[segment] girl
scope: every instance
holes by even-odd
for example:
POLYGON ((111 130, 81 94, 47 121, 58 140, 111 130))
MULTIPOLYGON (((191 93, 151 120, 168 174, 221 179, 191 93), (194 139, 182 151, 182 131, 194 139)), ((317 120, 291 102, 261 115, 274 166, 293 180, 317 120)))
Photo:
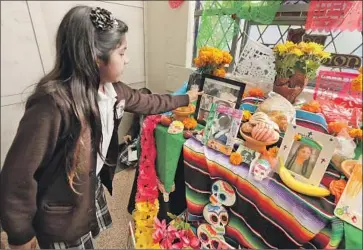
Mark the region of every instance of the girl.
POLYGON ((112 182, 117 158, 118 140, 117 129, 124 111, 146 114, 156 114, 172 110, 195 101, 200 93, 193 91, 181 96, 159 95, 144 95, 120 82, 124 67, 130 61, 126 55, 127 42, 125 35, 128 30, 126 23, 114 18, 110 12, 104 9, 80 6, 72 8, 65 16, 58 29, 56 40, 56 59, 54 69, 40 80, 33 93, 26 102, 26 110, 5 161, 1 174, 0 218, 3 229, 7 232, 10 248, 30 248, 35 246, 35 236, 41 248, 94 248, 93 239, 103 230, 111 225, 111 219, 107 206, 102 183, 112 195, 112 182))
POLYGON ((311 174, 312 169, 308 169, 310 163, 310 159, 312 154, 312 150, 309 146, 302 144, 300 144, 295 153, 287 163, 286 168, 290 170, 307 178, 309 178, 311 174))

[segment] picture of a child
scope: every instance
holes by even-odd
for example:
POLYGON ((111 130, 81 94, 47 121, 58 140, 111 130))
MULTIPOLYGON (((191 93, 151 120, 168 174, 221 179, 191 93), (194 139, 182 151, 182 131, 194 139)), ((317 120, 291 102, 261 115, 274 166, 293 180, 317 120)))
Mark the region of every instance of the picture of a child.
POLYGON ((228 134, 230 130, 231 120, 232 122, 231 117, 228 116, 224 114, 221 114, 218 119, 219 120, 216 120, 214 125, 212 129, 213 129, 212 135, 213 133, 213 138, 217 141, 225 145, 227 142, 227 134, 228 134))
POLYGON ((293 154, 290 159, 288 159, 286 166, 286 168, 297 174, 304 176, 305 178, 309 178, 312 172, 314 165, 312 161, 313 151, 313 149, 309 146, 301 143, 293 154))

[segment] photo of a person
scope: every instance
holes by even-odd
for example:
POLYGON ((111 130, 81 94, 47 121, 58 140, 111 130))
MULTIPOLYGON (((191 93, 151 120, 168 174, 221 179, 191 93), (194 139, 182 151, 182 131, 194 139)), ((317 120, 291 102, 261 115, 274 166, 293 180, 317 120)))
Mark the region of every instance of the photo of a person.
POLYGON ((213 97, 208 95, 203 95, 201 99, 201 101, 200 108, 205 110, 209 111, 212 103, 213 103, 213 97))
POLYGON ((293 172, 306 178, 309 179, 315 166, 316 161, 320 152, 320 150, 312 148, 311 146, 300 142, 299 141, 295 141, 292 147, 289 155, 287 161, 286 168, 293 172))
POLYGON ((203 89, 204 93, 211 96, 216 97, 225 101, 234 103, 237 101, 239 92, 239 88, 238 86, 234 86, 228 87, 225 83, 221 82, 211 79, 206 79, 205 82, 203 89))
POLYGON ((198 114, 198 116, 197 120, 203 124, 201 125, 205 125, 205 124, 207 120, 209 115, 209 111, 204 110, 200 110, 198 114))
POLYGON ((217 120, 215 120, 214 124, 211 130, 212 134, 212 138, 213 138, 220 143, 226 146, 228 137, 227 137, 229 133, 231 128, 232 118, 229 116, 225 114, 220 114, 217 120))

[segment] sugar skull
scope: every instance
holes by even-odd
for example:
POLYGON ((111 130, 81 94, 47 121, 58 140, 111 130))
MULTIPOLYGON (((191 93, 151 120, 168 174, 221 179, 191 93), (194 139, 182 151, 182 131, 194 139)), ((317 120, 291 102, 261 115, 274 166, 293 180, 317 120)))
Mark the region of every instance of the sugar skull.
POLYGON ((235 203, 236 199, 235 191, 233 189, 227 182, 221 180, 215 181, 212 186, 212 194, 210 198, 211 203, 216 204, 221 204, 227 206, 231 206, 235 203))
POLYGON ((223 236, 217 234, 216 230, 210 225, 208 224, 202 224, 198 227, 197 231, 197 235, 201 243, 201 248, 204 249, 228 249, 226 248, 225 248, 226 244, 223 236))
POLYGON ((216 230, 218 235, 219 234, 224 235, 225 233, 225 227, 228 223, 229 219, 229 216, 227 211, 222 205, 218 204, 212 204, 210 203, 205 206, 203 211, 203 215, 206 221, 212 225, 216 230))
POLYGON ((252 165, 252 167, 251 172, 255 180, 260 181, 264 180, 269 174, 271 172, 271 168, 269 163, 268 161, 263 159, 258 159, 255 164, 252 165))

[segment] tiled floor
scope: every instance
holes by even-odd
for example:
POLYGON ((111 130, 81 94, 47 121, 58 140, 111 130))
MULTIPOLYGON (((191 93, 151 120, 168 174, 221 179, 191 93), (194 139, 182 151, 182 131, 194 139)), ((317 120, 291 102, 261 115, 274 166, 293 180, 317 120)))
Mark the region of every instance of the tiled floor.
MULTIPOLYGON (((126 170, 116 174, 114 181, 114 193, 112 197, 106 192, 107 200, 109 209, 112 217, 113 223, 113 227, 105 231, 97 238, 96 243, 96 247, 99 249, 115 249, 126 248, 128 233, 128 224, 131 218, 127 211, 127 206, 134 178, 135 170, 126 170)), ((5 233, 1 233, 1 243, 7 242, 5 233)))

